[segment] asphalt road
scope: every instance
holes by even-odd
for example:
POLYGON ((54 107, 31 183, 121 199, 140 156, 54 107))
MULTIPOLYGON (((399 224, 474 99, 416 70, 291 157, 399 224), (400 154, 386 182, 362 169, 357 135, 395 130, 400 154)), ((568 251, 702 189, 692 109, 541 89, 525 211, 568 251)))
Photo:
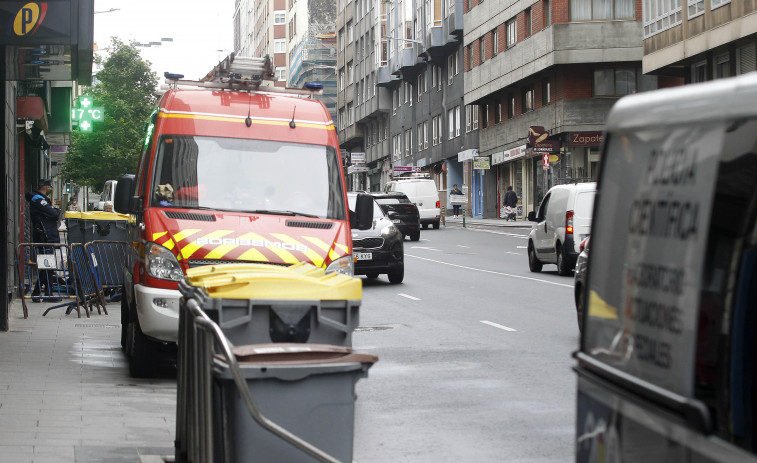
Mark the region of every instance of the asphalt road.
POLYGON ((379 355, 379 360, 357 384, 354 460, 358 463, 388 462, 572 462, 575 419, 575 379, 571 354, 578 346, 578 331, 572 293, 573 278, 557 276, 555 265, 545 265, 544 273, 534 274, 528 271, 525 245, 528 229, 478 229, 446 228, 422 231, 420 242, 405 241, 405 282, 391 286, 384 275, 375 280, 365 279, 359 329, 353 336, 354 349, 379 355))

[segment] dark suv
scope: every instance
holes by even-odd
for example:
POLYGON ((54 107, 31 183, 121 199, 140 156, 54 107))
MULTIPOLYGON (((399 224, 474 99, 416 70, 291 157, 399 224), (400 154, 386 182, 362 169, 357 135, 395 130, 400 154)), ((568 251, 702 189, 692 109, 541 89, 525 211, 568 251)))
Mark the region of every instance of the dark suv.
POLYGON ((420 217, 417 205, 411 201, 406 194, 398 192, 388 192, 384 193, 372 192, 371 194, 384 212, 404 236, 408 236, 413 241, 418 241, 420 238, 420 217))
MULTIPOLYGON (((380 274, 387 274, 389 281, 394 284, 402 283, 404 276, 404 259, 403 244, 404 238, 402 234, 378 205, 374 203, 373 220, 371 228, 364 230, 352 229, 352 238, 355 275, 365 275, 369 278, 376 278, 380 274)), ((356 193, 347 193, 351 214, 355 207, 356 193)))

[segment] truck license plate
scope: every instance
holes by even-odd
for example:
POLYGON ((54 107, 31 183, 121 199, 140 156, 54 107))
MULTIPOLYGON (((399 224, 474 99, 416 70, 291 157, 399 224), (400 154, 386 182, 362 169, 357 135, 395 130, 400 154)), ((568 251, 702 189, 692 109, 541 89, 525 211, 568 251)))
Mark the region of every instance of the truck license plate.
POLYGON ((372 253, 356 253, 355 255, 355 259, 356 261, 361 260, 372 260, 372 253))
POLYGON ((401 220, 399 219, 393 219, 392 222, 396 224, 397 223, 401 223, 401 220))

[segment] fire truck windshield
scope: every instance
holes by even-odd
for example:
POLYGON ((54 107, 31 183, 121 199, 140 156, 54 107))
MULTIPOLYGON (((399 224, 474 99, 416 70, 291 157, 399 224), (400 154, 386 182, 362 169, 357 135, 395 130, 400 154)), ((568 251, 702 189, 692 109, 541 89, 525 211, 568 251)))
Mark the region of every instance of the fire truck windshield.
POLYGON ((165 135, 160 139, 151 191, 152 206, 298 215, 346 220, 343 189, 339 167, 340 158, 335 150, 327 146, 289 143, 277 141, 165 135))

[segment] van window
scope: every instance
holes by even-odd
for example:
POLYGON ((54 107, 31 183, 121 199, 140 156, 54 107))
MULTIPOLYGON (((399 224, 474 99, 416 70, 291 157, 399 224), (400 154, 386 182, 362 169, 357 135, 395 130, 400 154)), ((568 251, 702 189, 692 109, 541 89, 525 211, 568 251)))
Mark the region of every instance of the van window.
POLYGON ((153 206, 299 215, 345 220, 344 196, 339 167, 339 159, 334 149, 327 146, 256 140, 164 135, 159 141, 151 192, 153 206))
POLYGON ((547 196, 545 197, 540 205, 538 212, 537 219, 538 221, 542 221, 546 218, 546 214, 549 203, 551 196, 551 194, 547 194, 547 196))
POLYGON ((574 216, 578 218, 591 218, 592 216, 595 194, 597 194, 593 191, 589 192, 581 192, 577 194, 575 203, 574 208, 574 216))

